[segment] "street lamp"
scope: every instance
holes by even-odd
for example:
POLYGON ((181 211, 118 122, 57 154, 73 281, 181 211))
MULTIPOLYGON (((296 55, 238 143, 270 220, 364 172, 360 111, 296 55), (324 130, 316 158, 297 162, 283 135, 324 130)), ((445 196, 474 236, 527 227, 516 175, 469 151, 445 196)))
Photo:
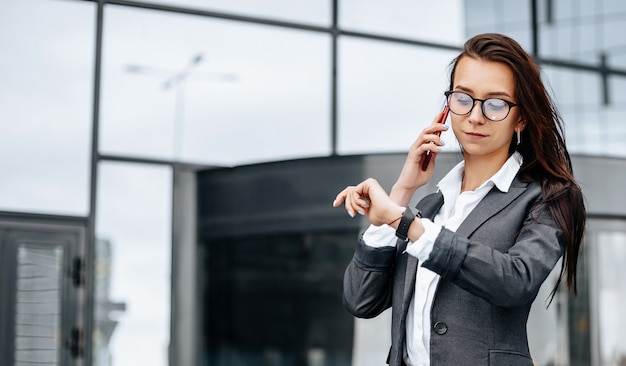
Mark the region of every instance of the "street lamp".
MULTIPOLYGON (((180 71, 174 71, 165 69, 155 68, 134 64, 126 65, 125 70, 130 73, 158 76, 169 75, 162 84, 163 90, 170 90, 174 89, 175 93, 174 118, 174 138, 173 142, 174 146, 174 159, 179 161, 182 157, 184 134, 183 135, 185 118, 184 112, 185 94, 185 86, 187 80, 197 66, 204 61, 204 56, 201 52, 190 58, 190 60, 180 71)), ((237 75, 232 73, 210 73, 210 76, 217 77, 223 81, 233 81, 237 80, 237 75)))

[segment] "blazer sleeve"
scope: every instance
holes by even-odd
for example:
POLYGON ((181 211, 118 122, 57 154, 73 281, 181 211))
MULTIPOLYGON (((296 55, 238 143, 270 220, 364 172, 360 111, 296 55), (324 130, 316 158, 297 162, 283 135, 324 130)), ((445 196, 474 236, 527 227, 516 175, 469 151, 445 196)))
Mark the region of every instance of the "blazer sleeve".
POLYGON ((460 236, 449 230, 444 228, 436 239, 435 245, 428 260, 422 265, 467 291, 486 300, 495 306, 512 307, 525 305, 534 300, 541 286, 563 253, 565 242, 563 234, 551 216, 549 209, 541 204, 527 213, 519 230, 508 250, 495 249, 504 232, 516 226, 496 215, 481 230, 488 230, 488 236, 483 233, 482 238, 492 237, 491 242, 482 242, 460 236))
POLYGON ((372 318, 378 315, 391 306, 392 301, 393 271, 396 252, 396 247, 386 247, 376 248, 368 246, 363 242, 361 234, 353 257, 344 274, 343 289, 343 302, 346 309, 355 316, 361 318, 372 318))

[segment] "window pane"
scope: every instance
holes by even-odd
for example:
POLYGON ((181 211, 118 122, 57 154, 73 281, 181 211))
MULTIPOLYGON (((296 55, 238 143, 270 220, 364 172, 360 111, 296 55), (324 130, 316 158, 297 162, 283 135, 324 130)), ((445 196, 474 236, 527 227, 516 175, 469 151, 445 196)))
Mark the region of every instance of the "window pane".
POLYGON ((529 346, 535 366, 561 365, 567 358, 567 346, 566 342, 568 333, 566 313, 558 310, 567 307, 567 293, 563 291, 557 292, 549 307, 547 307, 550 297, 551 292, 555 284, 558 279, 561 267, 561 263, 559 261, 541 287, 539 292, 535 300, 532 305, 527 327, 529 346))
POLYGON ((597 318, 597 334, 599 334, 599 356, 601 365, 620 365, 626 361, 626 339, 623 334, 626 326, 626 317, 623 311, 623 305, 626 300, 626 261, 626 231, 604 231, 597 234, 597 242, 589 248, 595 248, 596 254, 595 263, 597 272, 595 281, 597 303, 595 311, 597 318))
POLYGON ((390 308, 376 317, 367 319, 354 317, 354 328, 352 361, 351 365, 366 366, 380 366, 382 360, 386 360, 391 344, 391 334, 390 330, 392 326, 392 312, 390 308))
POLYGON ((623 47, 622 37, 616 37, 617 34, 622 34, 626 28, 626 20, 623 9, 626 9, 626 3, 621 1, 583 1, 575 2, 564 0, 553 1, 552 7, 554 19, 552 23, 541 27, 540 36, 541 55, 551 57, 566 58, 592 64, 598 64, 600 60, 600 54, 606 54, 608 66, 616 68, 623 68, 626 63, 623 47))
POLYGON ((167 365, 170 327, 171 247, 171 189, 172 174, 170 168, 104 162, 99 165, 98 198, 96 231, 97 241, 96 246, 95 321, 93 362, 95 366, 124 365, 167 365))
POLYGON ((450 44, 462 44, 464 40, 464 17, 462 0, 436 2, 432 1, 391 0, 381 1, 341 0, 339 4, 339 24, 342 29, 370 33, 378 33, 398 37, 450 44))
POLYGON ((45 364, 51 366, 60 365, 58 361, 62 352, 61 327, 61 313, 64 277, 63 268, 63 246, 59 245, 41 248, 40 243, 33 244, 24 242, 17 247, 17 287, 15 309, 15 346, 14 353, 15 365, 45 364))
MULTIPOLYGON (((444 91, 449 88, 448 64, 459 52, 425 48, 418 48, 347 37, 340 39, 339 60, 339 116, 338 149, 342 154, 405 151, 410 146, 421 130, 430 124, 445 102, 444 91)), ((453 135, 450 130, 441 135, 446 143, 444 149, 458 149, 453 135)))
POLYGON ((581 154, 620 156, 626 156, 626 147, 623 142, 626 138, 626 125, 621 121, 624 110, 624 99, 622 90, 626 89, 626 84, 618 77, 610 78, 608 94, 610 103, 606 106, 603 102, 602 78, 598 75, 593 73, 544 66, 544 79, 553 95, 564 121, 566 139, 570 153, 581 154))
MULTIPOLYGON (((249 365, 268 365, 283 366, 292 365, 325 366, 330 365, 343 366, 363 364, 352 362, 354 318, 342 306, 342 279, 345 266, 352 256, 355 232, 330 234, 321 233, 309 234, 257 235, 250 237, 218 239, 210 240, 204 245, 203 272, 204 283, 203 364, 214 366, 249 365)), ((384 360, 385 354, 378 361, 384 360)))
POLYGON ((313 32, 289 30, 275 27, 111 6, 106 9, 103 69, 101 148, 103 152, 169 159, 175 157, 186 161, 225 165, 328 154, 330 150, 330 36, 313 32))
POLYGON ((616 19, 606 20, 602 25, 598 25, 598 33, 602 34, 602 47, 597 53, 601 52, 607 54, 607 62, 610 67, 623 69, 626 65, 624 54, 624 42, 617 39, 622 37, 615 37, 616 34, 623 34, 626 29, 626 18, 621 12, 621 16, 616 19))
POLYGON ((94 3, 73 1, 27 0, 18 1, 0 0, 0 49, 2 53, 0 60, 0 156, 0 170, 2 174, 0 181, 0 210, 40 212, 76 215, 86 215, 88 211, 88 202, 91 118, 95 16, 94 3))
MULTIPOLYGON (((525 49, 530 50, 532 46, 530 30, 530 1, 520 1, 510 2, 499 0, 474 0, 472 1, 466 1, 464 22, 466 22, 466 39, 477 34, 489 32, 495 32, 505 34, 513 38, 522 45, 525 49)), ((538 10, 541 12, 544 8, 540 6, 538 10)))
POLYGON ((331 0, 300 0, 296 1, 284 0, 238 0, 234 1, 224 0, 148 0, 150 2, 185 7, 197 8, 210 11, 234 13, 238 15, 268 18, 283 21, 298 23, 308 23, 313 25, 328 26, 331 24, 331 0))

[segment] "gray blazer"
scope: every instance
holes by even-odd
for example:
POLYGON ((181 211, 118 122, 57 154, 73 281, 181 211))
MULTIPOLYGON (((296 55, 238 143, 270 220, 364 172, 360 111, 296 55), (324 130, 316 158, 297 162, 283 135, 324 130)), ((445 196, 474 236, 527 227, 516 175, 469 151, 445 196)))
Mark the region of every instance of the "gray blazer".
MULTIPOLYGON (((526 325, 530 308, 542 284, 564 251, 564 238, 548 210, 541 205, 535 206, 542 196, 540 183, 526 184, 515 178, 507 194, 493 187, 455 232, 443 228, 437 239, 432 252, 423 266, 439 274, 441 278, 436 291, 431 312, 431 328, 430 351, 431 365, 470 366, 484 365, 495 366, 533 366, 528 346, 526 325)), ((403 253, 406 243, 399 241, 397 247, 374 248, 368 246, 360 239, 353 257, 344 274, 344 305, 355 317, 372 318, 392 306, 392 344, 387 363, 393 366, 400 366, 405 350, 406 315, 414 292, 417 262, 415 257, 403 253)), ((443 204, 443 197, 439 192, 425 197, 417 205, 425 217, 433 219, 443 204)))

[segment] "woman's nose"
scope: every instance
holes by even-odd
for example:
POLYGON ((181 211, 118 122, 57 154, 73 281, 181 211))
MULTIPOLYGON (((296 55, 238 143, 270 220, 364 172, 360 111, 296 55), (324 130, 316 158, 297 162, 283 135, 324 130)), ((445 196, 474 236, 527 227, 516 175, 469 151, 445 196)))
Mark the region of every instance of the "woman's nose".
POLYGON ((469 119, 470 123, 480 124, 484 124, 486 121, 486 119, 482 111, 482 102, 478 101, 474 101, 474 105, 471 111, 470 112, 469 119))

